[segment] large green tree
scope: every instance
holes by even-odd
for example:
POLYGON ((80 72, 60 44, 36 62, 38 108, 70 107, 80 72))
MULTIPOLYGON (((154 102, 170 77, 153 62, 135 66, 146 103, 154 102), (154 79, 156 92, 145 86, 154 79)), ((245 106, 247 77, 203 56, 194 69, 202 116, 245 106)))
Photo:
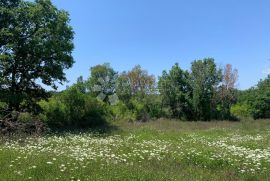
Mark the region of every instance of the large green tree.
POLYGON ((191 100, 192 90, 189 80, 189 76, 190 76, 188 72, 181 69, 178 64, 175 64, 169 72, 163 71, 162 75, 159 79, 158 86, 160 94, 161 98, 162 96, 162 101, 164 105, 169 107, 172 113, 172 116, 176 118, 192 119, 192 98, 191 100))
POLYGON ((200 60, 196 60, 192 62, 191 83, 193 91, 193 105, 195 113, 196 118, 199 120, 210 120, 213 118, 216 106, 214 100, 214 95, 222 79, 222 70, 218 69, 213 58, 205 58, 207 59, 200 60))
POLYGON ((8 104, 9 110, 14 110, 19 111, 23 108, 33 112, 37 107, 36 101, 47 96, 43 85, 57 89, 56 82, 61 83, 66 80, 65 74, 63 70, 71 67, 74 62, 72 57, 73 43, 73 32, 72 28, 69 24, 69 16, 67 12, 62 10, 58 10, 49 0, 37 0, 34 2, 19 0, 1 0, 0 3, 0 99, 8 104))

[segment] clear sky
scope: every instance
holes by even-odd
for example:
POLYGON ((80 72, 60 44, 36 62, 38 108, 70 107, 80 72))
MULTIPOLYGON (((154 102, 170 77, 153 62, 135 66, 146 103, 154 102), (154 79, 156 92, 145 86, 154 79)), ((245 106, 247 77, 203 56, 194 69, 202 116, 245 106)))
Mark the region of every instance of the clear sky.
POLYGON ((75 49, 73 54, 76 62, 73 68, 67 71, 68 85, 72 84, 81 74, 86 79, 89 75, 89 67, 106 62, 110 63, 118 71, 129 70, 135 65, 139 64, 153 74, 157 76, 162 74, 162 70, 169 70, 174 63, 178 62, 183 69, 190 69, 190 62, 196 59, 200 59, 206 57, 214 57, 218 65, 223 66, 227 63, 229 63, 239 70, 239 88, 244 89, 248 88, 256 84, 258 80, 265 77, 270 70, 270 35, 270 0, 52 0, 58 8, 67 10, 70 14, 71 22, 75 32, 75 49))

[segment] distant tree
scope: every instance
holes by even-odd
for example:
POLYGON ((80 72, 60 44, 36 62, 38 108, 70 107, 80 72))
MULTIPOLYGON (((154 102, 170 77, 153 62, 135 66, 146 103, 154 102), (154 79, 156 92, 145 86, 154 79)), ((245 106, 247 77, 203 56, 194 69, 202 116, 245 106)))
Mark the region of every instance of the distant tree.
POLYGON ((116 87, 116 91, 117 95, 121 101, 122 101, 126 104, 128 104, 130 100, 132 97, 132 92, 131 87, 130 80, 128 76, 127 72, 122 72, 119 76, 117 80, 116 87))
POLYGON ((95 66, 90 68, 91 75, 90 76, 86 84, 87 84, 87 88, 90 92, 90 94, 105 102, 109 102, 110 100, 109 101, 110 96, 114 95, 116 91, 116 82, 118 75, 118 73, 111 67, 109 63, 103 63, 105 64, 95 66))
POLYGON ((254 119, 266 118, 270 118, 270 75, 267 75, 269 76, 265 79, 260 81, 257 86, 253 91, 253 95, 251 95, 248 102, 251 107, 251 109, 252 115, 254 119))
POLYGON ((117 81, 117 90, 116 92, 120 99, 127 107, 137 120, 146 121, 151 117, 160 117, 160 106, 158 96, 156 96, 156 87, 155 78, 153 75, 149 75, 147 71, 143 69, 138 65, 130 71, 121 73, 117 81))
POLYGON ((77 82, 72 86, 74 87, 78 88, 76 89, 78 90, 82 93, 86 94, 87 92, 87 87, 86 80, 85 82, 82 76, 80 76, 77 80, 77 82))
POLYGON ((155 78, 153 75, 149 75, 147 71, 142 69, 140 65, 136 65, 131 71, 130 70, 127 74, 131 89, 132 96, 133 95, 138 95, 143 97, 148 94, 153 93, 155 90, 155 78))
POLYGON ((219 88, 217 94, 217 100, 219 107, 218 107, 220 114, 220 119, 230 119, 231 117, 230 110, 232 105, 236 103, 237 101, 237 96, 236 85, 238 78, 238 71, 237 69, 233 69, 231 64, 227 64, 224 69, 223 71, 222 80, 221 86, 219 88))
POLYGON ((191 75, 191 84, 193 92, 192 94, 193 96, 193 106, 195 113, 195 115, 196 119, 201 120, 211 120, 214 114, 213 114, 215 110, 216 106, 213 101, 214 100, 213 98, 216 90, 222 79, 222 73, 220 69, 218 69, 213 58, 205 58, 207 59, 200 60, 196 60, 192 62, 191 75))
POLYGON ((237 105, 232 107, 235 109, 236 106, 240 106, 246 108, 248 111, 248 115, 255 119, 259 119, 270 118, 270 75, 267 75, 269 76, 265 79, 258 82, 257 86, 251 88, 247 90, 241 91, 239 91, 237 105))
POLYGON ((181 69, 177 63, 176 63, 169 72, 163 71, 163 73, 161 77, 159 77, 158 87, 163 104, 169 107, 171 111, 174 118, 177 118, 192 119, 192 89, 189 80, 190 76, 188 72, 181 69))
POLYGON ((10 111, 13 110, 19 111, 22 109, 32 112, 39 110, 36 102, 42 98, 46 97, 46 92, 42 85, 49 86, 56 89, 56 82, 61 83, 66 80, 65 74, 62 70, 72 67, 74 62, 71 54, 73 49, 73 32, 69 22, 69 16, 67 12, 62 10, 58 10, 49 0, 37 0, 34 2, 19 0, 1 0, 0 3, 0 100, 7 103, 10 111))

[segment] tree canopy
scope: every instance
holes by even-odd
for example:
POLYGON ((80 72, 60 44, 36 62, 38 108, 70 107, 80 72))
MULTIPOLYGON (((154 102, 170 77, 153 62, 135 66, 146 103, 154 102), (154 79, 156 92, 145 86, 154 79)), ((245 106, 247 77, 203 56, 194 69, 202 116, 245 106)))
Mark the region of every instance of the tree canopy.
POLYGON ((45 85, 57 89, 56 82, 61 83, 66 80, 65 74, 63 70, 72 67, 74 61, 72 57, 73 43, 73 32, 72 28, 69 24, 69 16, 67 12, 62 10, 58 10, 49 0, 37 0, 34 2, 19 0, 0 0, 0 15, 0 85, 1 101, 7 102, 9 110, 14 110, 18 111, 24 109, 34 113, 37 109, 36 101, 46 97, 46 92, 42 85, 45 85))
POLYGON ((175 64, 169 72, 163 71, 163 73, 159 80, 158 86, 160 94, 162 98, 163 104, 170 107, 170 109, 172 112, 173 117, 188 119, 192 119, 192 102, 191 100, 192 88, 190 84, 190 75, 188 72, 181 69, 178 64, 175 64))
POLYGON ((214 94, 222 78, 222 74, 221 69, 218 69, 213 58, 205 58, 207 59, 200 60, 196 60, 192 62, 191 73, 191 83, 193 90, 193 103, 195 114, 198 120, 208 120, 212 119, 215 106, 213 104, 213 100, 214 94))

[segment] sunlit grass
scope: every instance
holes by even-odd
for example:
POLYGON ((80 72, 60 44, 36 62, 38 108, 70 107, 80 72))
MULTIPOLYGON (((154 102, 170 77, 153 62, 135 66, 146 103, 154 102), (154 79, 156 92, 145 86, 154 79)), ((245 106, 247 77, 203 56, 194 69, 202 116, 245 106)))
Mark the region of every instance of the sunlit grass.
POLYGON ((77 134, 71 133, 50 135, 42 137, 29 137, 25 139, 3 139, 0 148, 0 178, 3 180, 270 180, 270 127, 269 120, 263 120, 243 122, 185 122, 162 120, 157 121, 146 123, 114 123, 120 127, 111 133, 102 135, 89 132, 77 134))

